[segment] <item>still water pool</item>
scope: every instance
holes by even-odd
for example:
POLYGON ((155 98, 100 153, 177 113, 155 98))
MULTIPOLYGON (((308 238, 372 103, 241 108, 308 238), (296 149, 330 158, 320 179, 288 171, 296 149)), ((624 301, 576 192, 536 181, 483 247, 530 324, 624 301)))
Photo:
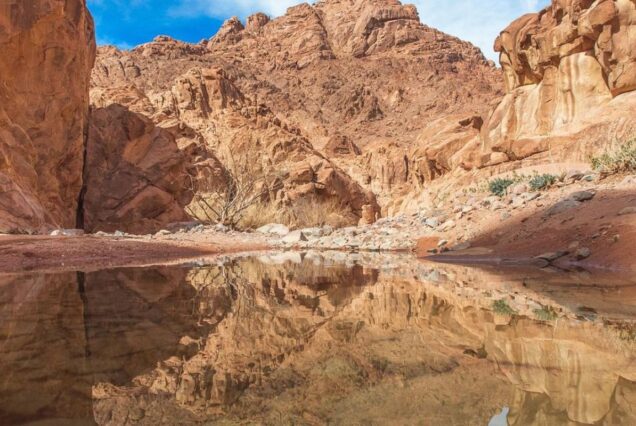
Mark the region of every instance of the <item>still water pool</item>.
POLYGON ((113 425, 134 424, 457 425, 636 425, 636 284, 625 277, 535 270, 497 270, 425 263, 408 256, 286 252, 216 258, 184 265, 65 273, 0 275, 0 424, 88 424, 113 425))

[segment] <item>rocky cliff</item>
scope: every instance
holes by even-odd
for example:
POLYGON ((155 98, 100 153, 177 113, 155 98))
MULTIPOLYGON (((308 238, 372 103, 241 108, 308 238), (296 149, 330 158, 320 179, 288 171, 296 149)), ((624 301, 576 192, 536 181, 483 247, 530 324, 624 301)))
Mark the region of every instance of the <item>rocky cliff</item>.
POLYGON ((622 140, 636 133, 636 34, 636 2, 629 0, 611 0, 589 1, 576 0, 556 1, 539 13, 521 17, 504 30, 495 43, 495 48, 500 54, 507 93, 487 121, 482 134, 482 146, 510 160, 518 160, 530 157, 546 157, 549 152, 551 159, 586 160, 589 155, 605 147, 615 139, 622 140))
POLYGON ((123 229, 127 231, 141 233, 160 228, 169 223, 189 220, 183 208, 192 200, 192 193, 188 170, 192 162, 179 148, 172 134, 155 126, 149 118, 134 113, 119 105, 114 104, 106 108, 92 111, 86 155, 85 179, 85 191, 83 195, 82 212, 83 228, 88 232, 99 230, 112 232, 123 229))
POLYGON ((84 0, 7 0, 0 4, 0 72, 2 83, 0 87, 0 231, 34 231, 57 227, 75 228, 76 214, 82 179, 84 137, 87 126, 89 78, 95 55, 93 23, 84 0))

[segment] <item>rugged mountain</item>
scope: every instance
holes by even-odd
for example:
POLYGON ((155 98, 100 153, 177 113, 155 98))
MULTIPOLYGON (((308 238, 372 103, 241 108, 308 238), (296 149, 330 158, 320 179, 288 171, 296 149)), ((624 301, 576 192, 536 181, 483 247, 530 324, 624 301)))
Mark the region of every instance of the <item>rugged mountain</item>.
POLYGON ((83 151, 88 111, 88 87, 95 54, 93 23, 84 0, 6 0, 0 6, 0 73, 2 80, 0 87, 0 231, 34 231, 54 227, 75 227, 78 200, 82 183, 83 151))
POLYGON ((227 167, 236 158, 253 156, 256 169, 280 173, 281 187, 273 197, 282 209, 310 196, 342 203, 357 217, 371 222, 379 215, 377 196, 381 204, 453 168, 453 156, 469 138, 477 136, 482 121, 473 117, 485 114, 500 94, 500 73, 476 47, 421 24, 415 8, 393 0, 353 1, 331 0, 291 7, 283 17, 272 20, 260 13, 249 18, 245 25, 235 18, 228 20, 214 37, 193 45, 162 37, 126 52, 110 47, 100 48, 92 79, 91 103, 102 108, 116 102, 150 118, 159 126, 172 131, 188 129, 189 137, 212 150, 227 167))
POLYGON ((336 225, 374 222, 380 215, 408 211, 461 186, 523 167, 585 160, 615 140, 624 140, 635 133, 636 85, 633 28, 636 21, 636 5, 633 0, 557 1, 540 13, 523 16, 502 32, 494 46, 501 54, 503 74, 472 45, 421 24, 415 7, 392 0, 325 0, 290 8, 284 16, 272 20, 264 14, 253 15, 244 23, 233 17, 213 37, 196 44, 183 43, 164 36, 128 51, 102 46, 90 79, 90 113, 87 104, 88 76, 94 57, 93 24, 83 1, 42 0, 25 4, 11 1, 0 8, 0 44, 3 48, 0 123, 2 159, 0 174, 0 223, 2 231, 35 231, 83 224, 88 230, 154 231, 193 212, 192 203, 213 192, 235 193, 237 178, 257 180, 260 194, 255 215, 272 219, 270 208, 281 221, 300 209, 323 213, 336 225), (88 114, 94 119, 88 132, 88 114))

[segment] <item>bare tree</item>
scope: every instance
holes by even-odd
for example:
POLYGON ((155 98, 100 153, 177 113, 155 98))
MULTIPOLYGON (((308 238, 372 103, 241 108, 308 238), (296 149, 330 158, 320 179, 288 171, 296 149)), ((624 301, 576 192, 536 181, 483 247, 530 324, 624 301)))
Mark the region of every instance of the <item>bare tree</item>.
POLYGON ((248 209, 260 202, 273 199, 275 192, 283 187, 282 180, 278 174, 267 172, 246 154, 238 159, 233 154, 229 154, 224 173, 227 184, 224 188, 213 191, 201 191, 191 177, 192 189, 195 195, 192 202, 187 208, 188 213, 199 220, 210 223, 219 223, 232 228, 236 228, 248 209))

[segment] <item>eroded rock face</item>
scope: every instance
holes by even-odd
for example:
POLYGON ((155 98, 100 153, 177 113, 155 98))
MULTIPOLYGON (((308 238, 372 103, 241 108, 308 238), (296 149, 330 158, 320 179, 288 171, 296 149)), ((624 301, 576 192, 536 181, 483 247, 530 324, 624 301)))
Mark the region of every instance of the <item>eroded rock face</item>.
MULTIPOLYGON (((505 67, 506 87, 510 90, 529 84, 536 84, 544 80, 555 64, 572 55, 588 52, 596 61, 607 77, 605 82, 614 96, 636 89, 636 53, 630 48, 635 42, 633 28, 636 17, 636 7, 632 0, 603 0, 597 1, 568 0, 564 1, 553 1, 551 6, 538 14, 527 15, 514 22, 503 32, 496 42, 495 49, 501 53, 502 63, 505 67)), ((592 74, 589 78, 597 77, 592 74)))
POLYGON ((549 151, 553 158, 576 159, 582 160, 615 139, 625 139, 636 130, 634 119, 636 112, 636 53, 633 48, 636 43, 636 4, 630 0, 612 0, 592 1, 572 0, 556 1, 540 13, 527 15, 514 22, 502 32, 495 44, 495 49, 499 51, 504 72, 507 94, 488 120, 483 133, 484 145, 495 152, 504 153, 511 159, 522 159, 549 151))
POLYGON ((95 55, 93 23, 84 0, 34 0, 30 1, 8 0, 0 4, 0 73, 2 80, 0 87, 0 231, 36 231, 52 227, 75 228, 77 202, 82 182, 83 146, 87 120, 89 78, 95 55))
POLYGON ((190 164, 169 131, 156 127, 152 121, 143 115, 135 113, 120 105, 114 104, 106 108, 100 108, 92 111, 87 148, 85 175, 85 193, 83 197, 83 225, 88 232, 103 231, 112 232, 118 230, 136 233, 157 231, 169 223, 188 220, 184 208, 191 201, 194 189, 189 178, 188 168, 190 164))
MULTIPOLYGON (((209 190, 222 187, 223 163, 233 166, 236 162, 250 164, 250 173, 275 176, 276 183, 272 201, 277 201, 286 206, 308 198, 337 199, 353 213, 352 223, 356 223, 365 213, 367 218, 377 216, 379 209, 374 194, 364 189, 327 158, 314 149, 310 141, 297 129, 275 116, 270 109, 261 104, 256 104, 239 89, 229 75, 221 68, 200 68, 196 67, 175 78, 171 87, 164 91, 151 91, 147 94, 133 86, 93 90, 93 102, 97 105, 107 105, 111 102, 121 102, 140 114, 146 114, 161 128, 175 135, 179 146, 190 162, 193 158, 188 152, 213 150, 221 161, 206 169, 213 171, 204 174, 211 177, 204 183, 199 182, 194 190, 209 190)), ((120 199, 122 194, 115 194, 114 199, 120 199)))

